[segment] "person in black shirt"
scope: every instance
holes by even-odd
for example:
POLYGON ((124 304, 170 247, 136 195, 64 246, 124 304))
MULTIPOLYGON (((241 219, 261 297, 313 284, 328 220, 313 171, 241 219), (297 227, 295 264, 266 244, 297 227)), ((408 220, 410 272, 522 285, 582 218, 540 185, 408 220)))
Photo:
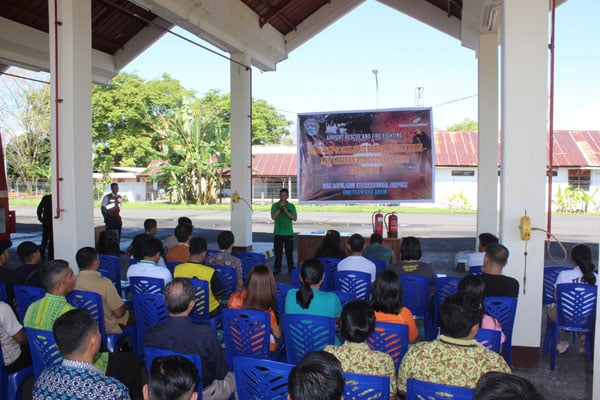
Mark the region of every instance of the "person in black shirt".
POLYGON ((485 288, 484 297, 518 297, 519 289, 519 282, 515 279, 511 277, 502 275, 502 271, 508 260, 509 252, 507 248, 500 244, 494 244, 487 247, 484 258, 484 263, 482 267, 482 273, 481 277, 485 284, 485 288))

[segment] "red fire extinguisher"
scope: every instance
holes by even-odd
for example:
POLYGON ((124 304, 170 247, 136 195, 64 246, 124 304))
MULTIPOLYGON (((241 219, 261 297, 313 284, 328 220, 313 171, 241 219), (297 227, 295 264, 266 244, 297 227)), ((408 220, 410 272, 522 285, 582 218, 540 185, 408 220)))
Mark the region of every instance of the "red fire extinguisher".
POLYGON ((373 233, 377 233, 381 235, 383 235, 384 216, 380 211, 376 211, 378 212, 372 214, 372 219, 373 233))
POLYGON ((386 228, 388 233, 388 238, 397 238, 398 236, 398 219, 397 215, 393 212, 385 215, 386 228))

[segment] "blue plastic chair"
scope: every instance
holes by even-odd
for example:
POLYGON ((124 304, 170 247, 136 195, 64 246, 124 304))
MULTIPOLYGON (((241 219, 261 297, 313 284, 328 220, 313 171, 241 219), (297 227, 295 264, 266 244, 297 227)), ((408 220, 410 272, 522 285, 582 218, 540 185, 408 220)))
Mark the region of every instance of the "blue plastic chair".
POLYGON ((34 376, 36 380, 45 368, 60 364, 62 361, 62 356, 55 342, 52 331, 43 330, 31 328, 25 328, 29 343, 32 357, 34 376))
POLYGON ((193 322, 198 323, 208 323, 212 330, 216 331, 221 323, 221 315, 210 317, 210 312, 209 308, 210 304, 209 285, 207 281, 194 278, 190 278, 193 286, 195 298, 194 299, 195 303, 190 315, 193 322))
POLYGON ((484 309, 487 314, 495 318, 500 322, 502 330, 505 336, 505 340, 502 346, 504 358, 508 365, 512 367, 512 335, 517 305, 517 298, 509 297, 488 297, 484 299, 484 309))
POLYGON ((138 276, 140 277, 133 277, 129 278, 130 285, 132 292, 134 296, 142 293, 157 294, 163 295, 164 288, 165 284, 163 279, 159 278, 144 277, 138 276))
POLYGON ((434 312, 432 316, 432 327, 426 340, 430 341, 435 339, 437 335, 439 326, 439 310, 446 297, 457 292, 457 288, 461 278, 455 277, 437 277, 434 281, 434 312))
POLYGON ((165 264, 168 270, 170 271, 171 275, 174 275, 174 271, 177 265, 181 264, 181 262, 175 261, 173 262, 166 262, 165 264))
POLYGON ((213 265, 212 267, 214 268, 223 289, 224 293, 224 298, 228 299, 231 295, 237 288, 237 275, 236 268, 228 266, 213 265))
POLYGON ((3 301, 8 303, 8 298, 7 291, 5 283, 1 282, 0 283, 0 301, 3 301))
POLYGON ((298 364, 304 355, 312 351, 322 350, 327 345, 331 345, 335 344, 335 318, 303 314, 285 314, 283 317, 283 328, 287 362, 294 365, 298 364))
POLYGON ((407 381, 407 385, 406 400, 420 400, 424 399, 433 400, 473 400, 475 390, 471 388, 461 387, 441 384, 417 380, 410 377, 407 381))
POLYGON ((233 370, 233 356, 242 356, 266 359, 270 359, 270 317, 269 313, 261 311, 241 309, 224 309, 222 312, 222 319, 224 334, 227 361, 230 371, 233 370))
POLYGON ((210 256, 220 253, 220 250, 211 249, 207 249, 206 252, 206 258, 208 258, 210 256))
POLYGON ((94 292, 77 290, 74 290, 67 295, 67 301, 75 307, 88 310, 97 321, 102 340, 102 348, 107 350, 114 353, 118 340, 130 335, 133 348, 136 348, 136 334, 134 325, 122 328, 122 333, 118 334, 107 334, 105 326, 104 313, 102 298, 100 294, 94 292))
POLYGON ((201 359, 200 355, 196 354, 187 354, 174 352, 169 350, 152 347, 144 347, 144 354, 146 365, 147 372, 149 375, 153 360, 158 357, 165 356, 180 356, 185 358, 191 361, 196 367, 198 371, 198 382, 196 386, 196 391, 198 394, 198 400, 202 400, 202 366, 201 359))
POLYGON ((368 260, 374 263, 376 267, 376 275, 378 275, 381 271, 386 270, 388 265, 386 261, 384 261, 376 259, 368 258, 368 260))
POLYGON ((472 266, 470 267, 469 268, 468 273, 471 275, 478 275, 482 274, 482 266, 472 266))
POLYGON ((45 290, 42 288, 30 286, 20 285, 15 285, 14 289, 18 312, 20 321, 24 321, 25 314, 30 304, 44 297, 45 295, 45 290))
POLYGON ((501 332, 496 330, 480 328, 475 338, 475 339, 485 347, 497 353, 500 353, 501 343, 501 332))
POLYGON ((351 271, 338 271, 335 275, 335 290, 341 292, 354 294, 359 299, 363 299, 369 302, 371 295, 371 275, 365 272, 351 271))
POLYGON ((339 291, 333 290, 334 291, 329 291, 336 294, 341 303, 342 307, 347 303, 357 298, 355 294, 353 293, 347 293, 339 291))
POLYGON ((337 271, 337 266, 341 259, 330 257, 320 257, 318 258, 324 266, 325 279, 321 287, 321 290, 330 291, 335 289, 335 274, 337 271))
POLYGON ((390 400, 390 380, 389 376, 383 376, 369 375, 345 372, 344 374, 345 382, 343 400, 365 400, 369 399, 386 400, 390 400))
POLYGON ((0 345, 0 400, 11 400, 15 399, 18 400, 22 399, 21 386, 24 380, 33 375, 33 366, 31 365, 12 373, 8 374, 5 367, 2 350, 0 345))
POLYGON ((136 332, 137 336, 136 345, 136 352, 140 357, 143 356, 143 342, 145 334, 148 328, 163 322, 167 318, 169 314, 162 295, 143 293, 134 296, 133 302, 136 322, 136 332))
POLYGON ((300 274, 301 270, 300 268, 296 268, 291 271, 290 272, 290 276, 292 284, 294 287, 299 288, 303 285, 300 274))
POLYGON ((119 257, 114 256, 105 254, 99 254, 98 256, 100 263, 99 269, 98 271, 104 276, 111 280, 116 289, 120 296, 122 296, 122 291, 120 275, 120 261, 119 257))
POLYGON ((295 289, 295 287, 284 283, 276 283, 276 291, 277 309, 278 315, 281 316, 285 314, 285 303, 288 290, 295 289))
POLYGON ((265 255, 259 253, 251 252, 241 252, 234 255, 241 261, 242 265, 242 269, 244 284, 247 285, 249 275, 251 270, 255 265, 262 264, 266 264, 266 259, 265 255))
POLYGON ((294 365, 275 361, 245 357, 233 357, 236 385, 239 399, 264 399, 283 400, 287 399, 288 391, 288 376, 294 365))
POLYGON ((550 366, 551 370, 555 370, 557 346, 560 330, 576 332, 586 332, 586 356, 587 360, 591 360, 593 355, 593 336, 596 312, 596 307, 597 287, 582 283, 566 283, 557 285, 556 292, 557 321, 553 321, 548 318, 547 322, 543 348, 543 354, 547 355, 550 350, 550 366))
POLYGON ((409 330, 408 325, 384 322, 376 322, 376 326, 374 331, 367 340, 367 343, 371 349, 387 353, 392 357, 397 372, 402 359, 404 356, 408 348, 409 338, 409 330))
POLYGON ((550 266, 544 268, 543 279, 543 304, 548 305, 554 303, 555 299, 555 286, 556 280, 559 274, 563 271, 572 269, 571 267, 563 266, 550 266))

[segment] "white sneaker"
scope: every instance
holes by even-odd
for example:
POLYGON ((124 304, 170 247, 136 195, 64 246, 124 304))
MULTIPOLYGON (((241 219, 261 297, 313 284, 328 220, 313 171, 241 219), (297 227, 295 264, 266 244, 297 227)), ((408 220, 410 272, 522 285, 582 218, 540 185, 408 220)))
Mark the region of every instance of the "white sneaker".
POLYGON ((567 350, 569 346, 569 342, 565 340, 563 340, 557 344, 557 352, 560 354, 564 353, 567 350))

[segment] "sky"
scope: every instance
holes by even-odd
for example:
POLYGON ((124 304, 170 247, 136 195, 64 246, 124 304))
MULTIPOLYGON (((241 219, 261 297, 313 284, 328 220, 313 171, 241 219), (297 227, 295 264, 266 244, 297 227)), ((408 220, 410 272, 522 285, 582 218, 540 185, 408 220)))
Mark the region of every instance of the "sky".
MULTIPOLYGON (((295 123, 297 113, 413 107, 415 103, 415 90, 417 86, 424 88, 424 105, 433 108, 434 127, 441 130, 466 119, 477 120, 477 61, 474 51, 462 47, 459 41, 376 1, 369 0, 289 54, 288 59, 278 63, 276 71, 264 73, 253 67, 252 98, 265 100, 295 123), (373 70, 377 69, 378 91, 373 70)), ((557 8, 556 25, 554 129, 585 130, 600 130, 600 30, 597 25, 600 12, 600 0, 570 0, 557 8)), ((213 88, 229 93, 229 61, 171 35, 167 34, 124 68, 123 72, 134 72, 146 80, 158 78, 165 72, 180 81, 184 87, 195 90, 200 97, 213 88)), ((194 36, 195 41, 206 44, 194 36)))

